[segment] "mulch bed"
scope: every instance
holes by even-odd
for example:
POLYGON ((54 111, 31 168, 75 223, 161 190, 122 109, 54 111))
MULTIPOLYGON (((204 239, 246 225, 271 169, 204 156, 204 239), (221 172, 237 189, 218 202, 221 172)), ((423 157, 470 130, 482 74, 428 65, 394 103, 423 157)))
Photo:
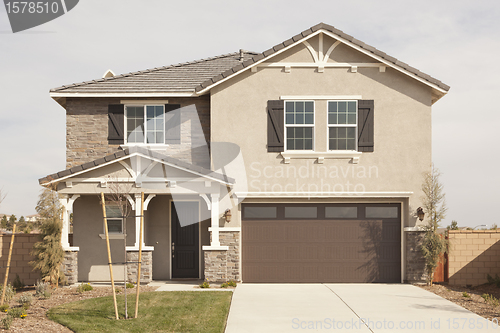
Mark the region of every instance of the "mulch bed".
POLYGON ((489 294, 500 300, 500 289, 495 285, 482 285, 474 287, 466 287, 447 285, 434 284, 432 287, 426 286, 419 286, 461 306, 466 309, 477 314, 482 317, 491 320, 495 318, 500 321, 500 307, 496 305, 496 307, 485 301, 483 297, 480 297, 484 294, 489 294), (465 292, 471 297, 464 297, 463 292, 465 292))
MULTIPOLYGON (((34 288, 25 288, 23 292, 18 292, 16 296, 9 302, 10 308, 18 306, 17 300, 23 293, 27 293, 33 295, 33 301, 31 307, 26 311, 27 317, 23 319, 17 318, 13 320, 10 330, 5 330, 0 327, 0 332, 73 332, 65 327, 48 319, 46 314, 49 309, 58 305, 86 299, 113 295, 111 287, 103 287, 97 286, 91 291, 79 293, 76 286, 66 286, 51 291, 51 297, 47 299, 34 298, 34 288)), ((156 291, 157 287, 141 286, 140 292, 156 291)), ((136 293, 136 289, 127 289, 127 293, 136 293)), ((0 313, 0 320, 8 314, 0 313)), ((123 291, 119 295, 123 295, 123 291)))

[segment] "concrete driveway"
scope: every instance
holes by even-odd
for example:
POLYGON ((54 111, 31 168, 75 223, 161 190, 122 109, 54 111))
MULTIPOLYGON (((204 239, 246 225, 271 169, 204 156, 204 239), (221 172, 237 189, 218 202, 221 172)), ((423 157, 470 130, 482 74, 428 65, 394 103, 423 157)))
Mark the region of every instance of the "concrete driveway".
POLYGON ((500 332, 500 328, 497 323, 493 323, 465 309, 434 294, 412 285, 396 284, 240 284, 234 292, 225 333, 269 332, 375 332, 500 332))

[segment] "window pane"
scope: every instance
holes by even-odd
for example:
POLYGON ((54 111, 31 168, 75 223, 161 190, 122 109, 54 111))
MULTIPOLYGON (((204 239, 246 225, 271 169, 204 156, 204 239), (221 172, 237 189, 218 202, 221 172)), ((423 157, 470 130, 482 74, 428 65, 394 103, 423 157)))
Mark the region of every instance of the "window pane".
POLYGON ((314 103, 312 102, 305 102, 305 111, 308 112, 314 112, 314 103))
POLYGON ((164 130, 163 126, 164 120, 164 106, 146 106, 147 120, 147 143, 154 144, 164 143, 164 130))
POLYGON ((121 218, 122 216, 122 214, 119 206, 115 205, 106 205, 106 216, 109 218, 114 218, 112 217, 121 218))
POLYGON ((357 207, 326 207, 325 212, 325 217, 328 218, 357 218, 357 207))
POLYGON ((347 118, 346 114, 340 113, 338 115, 338 124, 346 124, 347 122, 347 118))
POLYGON ((302 113, 296 113, 295 120, 295 124, 304 124, 304 114, 302 113))
POLYGON ((356 150, 355 145, 355 140, 353 139, 347 139, 347 150, 356 150))
POLYGON ((348 104, 348 112, 354 112, 355 114, 356 110, 356 102, 354 101, 349 101, 348 104))
POLYGON ((355 128, 353 127, 348 127, 347 129, 346 127, 347 133, 346 137, 349 138, 355 138, 355 128))
POLYGON ((303 113, 305 110, 304 106, 304 102, 295 102, 295 112, 298 113, 303 113))
POLYGON ((108 229, 108 233, 122 233, 122 220, 120 219, 110 219, 108 220, 107 221, 108 229))
POLYGON ((305 115, 305 124, 314 124, 314 118, 313 114, 306 113, 308 114, 305 115))
POLYGON ((295 128, 295 138, 304 138, 304 128, 300 127, 296 127, 298 128, 295 128))
POLYGON ((305 148, 304 145, 304 140, 301 138, 295 140, 295 149, 298 150, 303 150, 305 148))
POLYGON ((337 102, 333 102, 331 101, 329 102, 328 103, 328 112, 335 113, 337 113, 337 102))
POLYGON ((346 128, 344 127, 339 127, 338 130, 337 138, 346 138, 346 128))
POLYGON ((398 207, 366 207, 366 209, 365 214, 366 218, 398 218, 398 207))
POLYGON ((337 115, 335 114, 329 114, 328 117, 328 123, 331 124, 337 124, 337 115))
POLYGON ((141 106, 137 107, 129 106, 126 108, 127 124, 127 142, 132 143, 144 143, 144 132, 143 128, 144 124, 144 107, 141 106))
POLYGON ((350 124, 356 124, 356 114, 348 114, 347 123, 350 124))
POLYGON ((331 139, 329 140, 330 142, 329 149, 332 150, 338 150, 338 140, 336 139, 331 139))
POLYGON ((338 102, 338 112, 341 113, 345 113, 347 110, 347 102, 338 102))
POLYGON ((259 218, 263 219, 272 218, 276 218, 277 216, 277 208, 275 207, 268 207, 244 206, 244 213, 243 211, 244 218, 259 218))
POLYGON ((312 150, 313 148, 313 140, 311 139, 305 139, 305 142, 304 149, 308 150, 312 150))
POLYGON ((346 140, 338 140, 338 150, 346 150, 347 147, 346 140))
POLYGON ((292 113, 288 113, 287 111, 286 116, 286 124, 294 124, 294 114, 292 113))
POLYGON ((287 149, 289 150, 293 150, 295 149, 294 140, 292 139, 288 139, 287 142, 287 149))
POLYGON ((285 218, 317 218, 317 207, 285 207, 285 218))
POLYGON ((286 112, 290 112, 293 113, 294 111, 294 102, 288 101, 285 104, 286 112))
POLYGON ((311 138, 312 140, 313 136, 313 128, 311 127, 307 127, 305 128, 304 129, 304 137, 307 138, 311 138))

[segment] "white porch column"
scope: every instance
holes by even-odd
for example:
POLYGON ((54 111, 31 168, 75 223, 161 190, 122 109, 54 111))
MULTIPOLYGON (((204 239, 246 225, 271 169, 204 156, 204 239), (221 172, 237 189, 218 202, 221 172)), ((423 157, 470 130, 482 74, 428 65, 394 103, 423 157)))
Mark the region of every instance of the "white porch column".
POLYGON ((142 240, 139 239, 140 235, 140 227, 141 217, 139 216, 141 213, 141 194, 136 192, 135 197, 135 243, 134 248, 139 248, 140 241, 142 242, 142 246, 144 246, 144 234, 142 240))
POLYGON ((211 223, 212 233, 211 246, 220 246, 219 235, 219 194, 211 194, 211 223))
POLYGON ((61 243, 64 251, 77 251, 80 249, 77 247, 70 247, 69 240, 69 225, 70 213, 72 210, 74 201, 81 195, 72 195, 69 199, 68 195, 60 195, 59 201, 63 208, 62 217, 62 228, 61 243))

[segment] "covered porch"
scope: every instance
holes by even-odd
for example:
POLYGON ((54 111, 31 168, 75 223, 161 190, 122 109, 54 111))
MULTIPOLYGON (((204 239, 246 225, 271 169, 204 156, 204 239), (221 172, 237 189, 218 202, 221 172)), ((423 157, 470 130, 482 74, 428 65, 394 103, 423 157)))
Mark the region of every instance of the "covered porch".
POLYGON ((138 148, 133 150, 127 149, 104 158, 63 171, 40 180, 43 186, 55 186, 59 194, 63 212, 62 245, 66 255, 63 267, 69 283, 88 281, 93 282, 110 281, 100 192, 104 193, 107 207, 113 203, 112 199, 119 192, 125 199, 129 211, 108 217, 108 228, 115 280, 136 282, 139 244, 142 243, 142 258, 141 283, 148 283, 154 280, 191 279, 203 279, 213 282, 218 281, 239 280, 239 252, 239 228, 226 228, 225 211, 237 209, 238 204, 230 198, 234 180, 224 175, 162 155, 150 150, 138 148), (140 231, 141 193, 144 193, 144 232, 141 240, 140 231), (124 263, 128 265, 126 278, 123 269, 124 263), (72 241, 70 245, 70 226, 73 230, 72 241))

